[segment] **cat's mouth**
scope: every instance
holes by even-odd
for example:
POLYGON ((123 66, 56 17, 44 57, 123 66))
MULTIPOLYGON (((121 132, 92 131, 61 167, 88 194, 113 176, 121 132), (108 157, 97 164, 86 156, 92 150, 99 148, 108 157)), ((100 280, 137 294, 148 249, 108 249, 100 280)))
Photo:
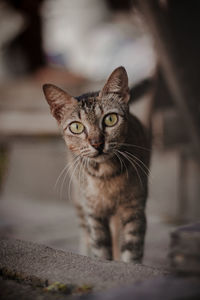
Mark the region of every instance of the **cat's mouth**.
POLYGON ((100 152, 95 153, 88 157, 91 159, 95 161, 96 162, 101 163, 99 162, 104 162, 109 159, 114 155, 110 152, 98 151, 100 152))

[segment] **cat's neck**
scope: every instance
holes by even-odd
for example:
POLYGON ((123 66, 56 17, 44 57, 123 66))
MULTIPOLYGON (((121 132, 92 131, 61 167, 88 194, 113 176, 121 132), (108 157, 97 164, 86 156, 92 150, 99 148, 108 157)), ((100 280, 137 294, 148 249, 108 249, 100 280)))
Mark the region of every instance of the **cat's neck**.
POLYGON ((102 179, 107 179, 112 178, 118 176, 124 172, 123 168, 124 167, 120 165, 120 162, 116 156, 113 157, 102 162, 96 162, 91 160, 88 164, 86 170, 85 168, 86 174, 88 174, 90 176, 102 179))

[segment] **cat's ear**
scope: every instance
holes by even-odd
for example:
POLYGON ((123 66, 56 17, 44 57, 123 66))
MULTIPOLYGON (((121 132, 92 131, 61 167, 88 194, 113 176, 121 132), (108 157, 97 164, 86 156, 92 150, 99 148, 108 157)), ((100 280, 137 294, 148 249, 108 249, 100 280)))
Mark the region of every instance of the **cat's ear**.
POLYGON ((77 100, 67 93, 61 89, 51 84, 44 84, 43 87, 44 94, 47 101, 50 107, 52 115, 56 118, 58 122, 61 122, 62 119, 65 112, 66 113, 68 109, 69 111, 77 104, 77 100))
POLYGON ((103 88, 99 95, 101 96, 111 93, 118 94, 123 97, 124 101, 128 102, 130 96, 129 95, 128 78, 127 73, 124 67, 122 66, 121 66, 117 68, 112 72, 103 88))

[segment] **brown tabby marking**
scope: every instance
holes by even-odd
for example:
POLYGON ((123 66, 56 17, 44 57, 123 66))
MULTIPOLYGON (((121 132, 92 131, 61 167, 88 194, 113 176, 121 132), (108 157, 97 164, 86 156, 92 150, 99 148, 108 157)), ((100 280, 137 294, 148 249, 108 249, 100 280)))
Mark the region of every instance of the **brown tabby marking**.
POLYGON ((144 128, 137 118, 130 114, 128 104, 129 98, 128 79, 126 71, 122 66, 113 71, 102 90, 98 92, 85 94, 78 97, 72 97, 67 93, 51 84, 43 85, 44 93, 53 115, 57 120, 59 125, 62 130, 64 139, 71 153, 71 167, 76 196, 74 200, 81 223, 84 237, 93 255, 107 259, 119 258, 121 252, 122 261, 131 262, 141 262, 143 255, 144 238, 146 227, 145 206, 148 190, 147 184, 150 155, 150 142, 144 128), (122 240, 120 249, 119 235, 121 231, 122 240))

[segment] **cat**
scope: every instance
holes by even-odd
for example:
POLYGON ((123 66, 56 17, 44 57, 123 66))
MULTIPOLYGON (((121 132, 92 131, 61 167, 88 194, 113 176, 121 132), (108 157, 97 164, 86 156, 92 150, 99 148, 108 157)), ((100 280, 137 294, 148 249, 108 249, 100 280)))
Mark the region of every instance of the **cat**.
POLYGON ((144 241, 146 226, 145 206, 148 193, 148 174, 151 151, 151 140, 146 129, 137 118, 129 113, 129 104, 130 96, 127 73, 124 67, 120 66, 112 72, 101 91, 84 94, 78 97, 74 97, 61 89, 51 84, 44 84, 43 90, 52 114, 56 119, 62 131, 63 136, 70 153, 70 159, 73 165, 73 182, 75 189, 75 203, 83 231, 82 236, 85 243, 85 249, 90 251, 93 256, 109 260, 114 259, 120 259, 125 262, 141 263, 143 257, 144 241))

